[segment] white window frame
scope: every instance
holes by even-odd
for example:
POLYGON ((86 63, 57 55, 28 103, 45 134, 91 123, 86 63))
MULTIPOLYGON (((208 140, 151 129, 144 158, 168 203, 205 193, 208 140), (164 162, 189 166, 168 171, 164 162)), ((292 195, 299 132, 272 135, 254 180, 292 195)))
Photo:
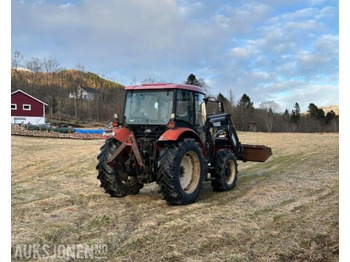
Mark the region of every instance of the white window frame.
POLYGON ((11 104, 11 110, 17 110, 17 104, 11 104), (13 106, 14 106, 14 107, 13 108, 13 106))
POLYGON ((29 111, 31 110, 31 105, 29 104, 23 104, 22 108, 24 109, 22 110, 29 111), (29 108, 24 108, 27 107, 29 108))

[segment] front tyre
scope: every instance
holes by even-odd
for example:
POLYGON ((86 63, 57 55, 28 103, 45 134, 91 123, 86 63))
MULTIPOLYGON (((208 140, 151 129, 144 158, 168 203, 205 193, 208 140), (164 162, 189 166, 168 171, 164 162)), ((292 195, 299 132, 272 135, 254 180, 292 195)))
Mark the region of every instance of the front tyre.
POLYGON ((237 177, 238 173, 236 157, 231 151, 225 150, 221 150, 217 152, 215 159, 215 176, 211 183, 214 191, 225 191, 233 189, 236 185, 237 177))
POLYGON ((163 149, 159 157, 158 166, 158 171, 157 175, 160 188, 165 200, 172 205, 186 205, 195 202, 199 195, 203 182, 204 177, 203 158, 201 150, 193 139, 185 139, 178 144, 172 144, 163 149))
POLYGON ((123 165, 125 158, 123 154, 113 161, 113 166, 107 164, 107 160, 117 149, 121 143, 111 137, 110 139, 106 140, 105 144, 101 147, 101 151, 97 158, 99 162, 96 168, 98 170, 98 174, 97 178, 100 180, 101 184, 100 186, 104 188, 106 193, 107 193, 114 197, 123 197, 127 195, 136 195, 143 186, 144 185, 138 182, 135 176, 129 176, 125 169, 123 165))

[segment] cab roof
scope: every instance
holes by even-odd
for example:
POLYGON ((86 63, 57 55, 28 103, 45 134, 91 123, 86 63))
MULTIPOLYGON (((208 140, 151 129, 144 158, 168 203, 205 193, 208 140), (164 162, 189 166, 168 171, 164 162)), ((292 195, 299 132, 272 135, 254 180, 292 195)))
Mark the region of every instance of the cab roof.
POLYGON ((146 84, 130 86, 125 87, 126 92, 127 91, 144 90, 153 90, 172 89, 178 89, 187 90, 204 94, 204 89, 198 86, 184 84, 164 83, 153 83, 149 84, 146 84))

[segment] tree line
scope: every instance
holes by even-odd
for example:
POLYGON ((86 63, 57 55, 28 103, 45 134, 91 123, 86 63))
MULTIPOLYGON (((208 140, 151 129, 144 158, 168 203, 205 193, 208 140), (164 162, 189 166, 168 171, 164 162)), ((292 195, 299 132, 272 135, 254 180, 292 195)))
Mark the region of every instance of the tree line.
MULTIPOLYGON (((15 51, 11 62, 11 92, 20 89, 48 104, 46 115, 49 122, 67 122, 74 124, 95 122, 99 123, 111 120, 115 112, 122 116, 125 96, 124 86, 112 81, 106 80, 91 72, 85 72, 84 67, 78 64, 74 69, 63 69, 55 58, 32 58, 26 61, 20 51, 15 51), (84 97, 83 90, 91 92, 90 98, 84 97)), ((339 117, 332 111, 325 113, 322 109, 317 107, 314 103, 310 103, 307 114, 302 114, 298 103, 290 110, 286 109, 283 114, 278 112, 279 105, 273 101, 262 102, 257 108, 249 96, 245 93, 236 103, 233 98, 233 93, 230 89, 230 95, 228 99, 221 93, 216 97, 224 106, 226 112, 230 113, 237 130, 242 131, 275 132, 339 132, 339 117)), ((209 87, 202 78, 197 79, 194 74, 190 74, 184 83, 202 87, 208 95, 209 87)), ((158 82, 153 79, 146 79, 142 82, 158 82)))
MULTIPOLYGON (((275 101, 267 101, 260 103, 258 107, 255 107, 253 102, 248 94, 243 94, 236 103, 233 99, 233 93, 231 89, 229 99, 228 99, 221 93, 215 98, 223 104, 226 112, 231 114, 232 120, 237 130, 242 131, 273 132, 339 132, 339 118, 334 111, 332 111, 325 113, 323 109, 318 107, 313 103, 309 104, 307 113, 302 114, 301 112, 299 103, 296 102, 291 110, 286 109, 282 114, 277 111, 280 107, 275 101)), ((195 75, 190 74, 185 83, 205 87, 205 91, 209 91, 208 87, 202 79, 196 79, 195 75)))
POLYGON ((217 99, 223 103, 227 112, 231 114, 232 120, 235 123, 237 130, 244 131, 273 132, 339 132, 339 116, 336 115, 334 111, 327 112, 327 115, 322 109, 317 107, 314 103, 310 103, 307 112, 303 114, 301 113, 299 104, 296 102, 292 110, 287 109, 282 113, 277 112, 278 106, 274 101, 267 101, 260 104, 259 107, 254 107, 254 103, 252 102, 247 94, 243 94, 243 95, 236 104, 230 103, 223 95, 219 94, 217 99))

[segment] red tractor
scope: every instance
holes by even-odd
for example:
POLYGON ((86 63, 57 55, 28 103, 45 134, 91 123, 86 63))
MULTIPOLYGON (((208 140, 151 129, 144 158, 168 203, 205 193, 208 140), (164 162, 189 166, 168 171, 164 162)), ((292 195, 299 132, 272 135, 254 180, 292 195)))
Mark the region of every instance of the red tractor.
POLYGON ((173 205, 182 205, 195 202, 199 195, 204 180, 210 180, 214 191, 230 190, 236 186, 237 176, 237 160, 265 162, 272 153, 270 148, 262 145, 242 145, 239 140, 234 126, 231 121, 230 114, 224 113, 223 105, 212 98, 205 98, 202 88, 183 84, 145 84, 140 86, 130 86, 125 88, 126 95, 123 118, 121 122, 116 114, 112 128, 106 131, 106 140, 97 159, 98 178, 106 192, 114 197, 121 197, 138 193, 145 183, 157 182, 166 201, 173 205))

